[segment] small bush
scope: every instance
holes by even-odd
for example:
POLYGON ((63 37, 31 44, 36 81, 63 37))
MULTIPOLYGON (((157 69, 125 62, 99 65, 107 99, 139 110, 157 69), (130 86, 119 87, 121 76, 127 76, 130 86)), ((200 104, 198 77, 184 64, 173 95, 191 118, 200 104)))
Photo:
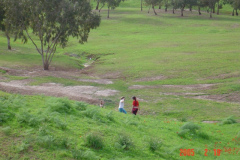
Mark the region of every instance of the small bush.
POLYGON ((191 122, 189 122, 187 123, 181 127, 182 130, 187 129, 191 130, 190 131, 190 132, 195 133, 197 133, 195 132, 201 128, 199 125, 198 125, 191 122))
POLYGON ((233 116, 227 118, 223 120, 222 119, 222 124, 230 124, 237 123, 237 122, 234 118, 233 116))
POLYGON ((185 138, 186 138, 186 137, 190 132, 190 130, 188 129, 185 129, 181 130, 178 134, 178 136, 185 138))
POLYGON ((98 134, 96 133, 90 133, 88 136, 87 134, 86 141, 87 146, 91 147, 95 149, 102 149, 104 145, 102 137, 98 134))
POLYGON ((160 149, 162 145, 162 141, 159 140, 155 138, 153 139, 152 137, 149 142, 149 149, 153 152, 154 152, 159 149, 160 149))
POLYGON ((46 104, 51 112, 58 112, 62 114, 65 113, 70 114, 70 113, 74 112, 74 108, 70 101, 67 99, 54 98, 50 98, 47 102, 46 104))
POLYGON ((5 135, 9 136, 11 133, 11 128, 12 127, 9 126, 5 127, 1 129, 5 135))
POLYGON ((123 133, 124 134, 120 134, 117 142, 117 146, 119 146, 122 148, 120 149, 128 150, 129 150, 129 149, 134 147, 133 141, 131 140, 130 136, 127 135, 123 133))

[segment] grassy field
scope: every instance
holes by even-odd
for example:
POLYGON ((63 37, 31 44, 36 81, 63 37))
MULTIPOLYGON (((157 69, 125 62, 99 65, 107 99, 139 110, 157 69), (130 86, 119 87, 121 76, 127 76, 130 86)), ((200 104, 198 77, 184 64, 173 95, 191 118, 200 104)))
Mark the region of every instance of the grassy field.
MULTIPOLYGON (((239 111, 240 87, 240 51, 239 47, 240 25, 239 17, 230 15, 231 9, 228 5, 220 11, 221 15, 215 15, 210 19, 209 14, 203 11, 201 17, 195 11, 191 12, 185 11, 182 18, 178 10, 174 15, 170 10, 166 13, 162 10, 158 10, 158 16, 154 15, 152 11, 148 14, 146 7, 140 12, 140 2, 129 0, 110 12, 110 19, 107 19, 107 12, 105 7, 101 12, 102 20, 100 27, 91 31, 88 42, 83 45, 78 44, 76 39, 70 38, 69 43, 65 49, 58 48, 52 64, 50 70, 60 70, 69 71, 82 69, 85 62, 93 65, 75 78, 98 79, 112 79, 113 84, 100 84, 92 82, 80 82, 75 79, 61 78, 52 76, 28 77, 7 74, 4 69, 0 69, 0 77, 4 77, 3 81, 27 79, 32 80, 30 85, 38 85, 44 83, 60 83, 65 86, 88 85, 117 90, 119 94, 105 98, 107 107, 101 110, 95 106, 59 98, 46 97, 41 95, 33 96, 27 96, 10 94, 0 91, 0 130, 1 154, 0 159, 154 159, 177 159, 202 159, 235 160, 239 159, 240 141, 239 123, 232 123, 240 121, 239 111), (131 98, 134 94, 139 98, 141 108, 140 115, 135 117, 130 114, 124 115, 115 111, 121 96, 126 96, 125 107, 129 114, 131 110, 131 98), (194 149, 195 156, 180 156, 180 149, 194 149), (222 149, 221 156, 214 156, 214 149, 222 149), (218 123, 203 123, 203 121, 218 121, 218 123), (205 149, 211 150, 206 157, 205 149)), ((32 43, 22 44, 20 40, 12 43, 12 51, 7 51, 7 41, 2 32, 0 38, 0 67, 28 70, 33 69, 41 69, 41 59, 32 43)))

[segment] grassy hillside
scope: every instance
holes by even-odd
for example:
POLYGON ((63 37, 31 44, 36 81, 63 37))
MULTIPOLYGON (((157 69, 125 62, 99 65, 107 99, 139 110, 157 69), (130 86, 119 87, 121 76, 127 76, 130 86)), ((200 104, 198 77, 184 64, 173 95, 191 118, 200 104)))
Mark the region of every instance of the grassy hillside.
POLYGON ((164 119, 160 120, 153 118, 120 113, 79 102, 71 101, 67 99, 55 98, 40 96, 31 96, 11 95, 1 92, 0 101, 1 108, 0 123, 1 159, 103 159, 199 159, 213 159, 217 158, 234 160, 239 158, 239 144, 240 140, 239 131, 239 124, 230 124, 235 120, 231 118, 223 120, 222 123, 216 124, 193 123, 182 121, 164 119), (180 149, 193 149, 194 156, 184 156, 185 152, 180 157, 180 149), (221 149, 220 157, 214 154, 214 149, 221 149), (210 150, 205 156, 205 149, 210 150))
POLYGON ((166 13, 162 10, 158 10, 158 16, 154 15, 152 11, 148 14, 145 6, 143 12, 140 11, 140 2, 133 0, 128 0, 115 9, 110 11, 110 19, 106 19, 108 13, 104 7, 101 13, 102 21, 100 27, 91 31, 88 42, 83 45, 78 44, 76 39, 70 38, 67 47, 63 49, 58 48, 49 72, 32 77, 30 73, 39 73, 42 68, 41 59, 32 43, 22 44, 20 40, 12 43, 12 51, 7 51, 7 41, 3 33, 0 33, 0 82, 8 83, 14 80, 27 82, 32 86, 36 86, 46 83, 56 83, 65 86, 93 86, 101 88, 118 90, 118 94, 100 98, 105 100, 107 108, 101 109, 96 106, 66 99, 48 97, 41 95, 29 96, 12 94, 0 91, 0 154, 0 159, 140 159, 165 159, 169 160, 188 159, 221 159, 236 160, 240 158, 239 154, 240 132, 239 127, 240 115, 239 107, 240 97, 240 64, 239 47, 240 25, 239 17, 230 15, 231 9, 228 5, 220 11, 221 15, 215 15, 210 19, 209 14, 203 11, 201 17, 195 12, 184 11, 184 17, 180 17, 179 10, 173 15, 170 10, 166 13), (140 101, 141 110, 138 116, 131 116, 131 98, 134 94, 140 101), (128 113, 127 115, 119 113, 116 110, 120 96, 126 96, 125 107, 128 113), (180 149, 194 149, 194 156, 180 156, 180 149), (72 73, 74 76, 59 77, 58 71, 64 71, 64 74, 72 73), (108 84, 94 82, 102 79, 112 81, 108 84), (214 155, 214 149, 222 149, 220 156, 214 155), (84 63, 91 66, 82 70, 84 63), (215 123, 203 123, 203 121, 215 121, 215 123), (205 157, 205 149, 212 150, 207 152, 205 157), (87 81, 79 81, 80 78, 87 81))

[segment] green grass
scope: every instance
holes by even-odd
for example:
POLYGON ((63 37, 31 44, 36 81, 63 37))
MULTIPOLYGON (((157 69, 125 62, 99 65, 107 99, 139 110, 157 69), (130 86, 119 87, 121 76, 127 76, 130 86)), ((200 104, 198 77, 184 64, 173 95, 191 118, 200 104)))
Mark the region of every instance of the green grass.
MULTIPOLYGON (((67 71, 82 69, 84 63, 90 63, 94 62, 90 68, 82 73, 81 78, 86 79, 110 78, 115 83, 107 85, 98 84, 90 82, 79 82, 77 76, 73 78, 61 78, 52 76, 42 77, 22 77, 8 74, 5 70, 0 69, 0 78, 5 77, 4 81, 32 79, 31 85, 39 85, 45 83, 59 83, 65 86, 85 85, 100 86, 105 88, 118 90, 120 94, 106 98, 109 102, 106 110, 80 102, 42 96, 17 96, 0 91, 0 150, 0 159, 116 159, 169 159, 173 160, 182 159, 239 159, 239 123, 229 123, 234 121, 239 122, 239 104, 227 96, 234 94, 238 97, 240 90, 239 80, 240 72, 239 40, 240 32, 240 24, 239 17, 230 15, 231 9, 228 5, 220 11, 221 15, 214 15, 212 19, 204 11, 200 17, 196 12, 184 12, 184 18, 177 11, 174 16, 170 10, 166 14, 163 10, 156 16, 151 12, 147 14, 147 6, 140 12, 140 2, 133 0, 127 0, 110 13, 110 19, 106 19, 107 15, 106 7, 101 13, 102 21, 100 27, 90 32, 88 42, 83 45, 78 44, 76 39, 70 38, 66 49, 58 48, 49 70, 63 70, 67 71), (131 115, 131 98, 134 94, 140 100, 140 115, 135 117, 131 115), (120 96, 126 96, 125 107, 127 115, 115 112, 120 96), (195 99, 197 94, 207 96, 222 96, 226 95, 228 102, 213 100, 195 99), (192 157, 185 156, 179 157, 180 149, 194 149, 196 155, 192 157), (188 129, 180 129, 190 121, 201 128, 193 133, 188 129), (198 85, 200 84, 214 84, 214 86, 204 89, 197 87, 190 89, 186 85, 198 85), (213 149, 223 149, 220 157, 214 156, 213 149), (204 120, 218 121, 223 123, 204 124, 204 120), (142 85, 143 88, 130 89, 134 85, 142 85), (94 145, 98 138, 101 147, 95 147, 94 145), (92 141, 87 141, 90 134, 95 136, 92 141), (162 75, 163 79, 150 80, 154 78, 162 75), (209 149, 208 156, 204 156, 205 149, 209 149), (178 85, 178 87, 167 87, 163 85, 178 85), (233 115, 236 118, 225 118, 233 115)), ((13 50, 8 52, 6 38, 0 32, 0 66, 16 69, 31 70, 42 68, 41 59, 32 43, 23 44, 19 41, 12 43, 13 50)))
POLYGON ((55 98, 40 96, 30 96, 10 95, 2 93, 0 105, 7 107, 6 112, 14 112, 14 117, 1 123, 0 129, 1 139, 0 137, 1 147, 1 159, 7 159, 11 157, 14 159, 24 159, 27 157, 31 159, 37 158, 44 159, 77 159, 80 157, 88 159, 96 158, 109 159, 114 158, 125 159, 177 159, 181 158, 186 159, 212 159, 215 157, 213 152, 208 153, 209 156, 204 156, 206 145, 208 150, 218 149, 222 149, 221 159, 236 159, 240 156, 236 154, 239 147, 237 146, 239 139, 234 137, 239 135, 239 123, 225 125, 217 124, 206 124, 198 122, 197 124, 182 122, 168 118, 161 120, 150 117, 127 115, 117 112, 111 113, 114 121, 107 118, 110 110, 84 104, 84 108, 79 111, 78 107, 83 106, 67 99, 55 98), (194 149, 195 154, 194 157, 179 157, 180 149, 194 149), (181 129, 189 129, 191 131, 183 136, 181 129), (65 128, 59 127, 59 123, 65 124, 65 128), (227 149, 232 148, 231 153, 227 153, 227 149), (92 114, 86 114, 90 109, 92 114))

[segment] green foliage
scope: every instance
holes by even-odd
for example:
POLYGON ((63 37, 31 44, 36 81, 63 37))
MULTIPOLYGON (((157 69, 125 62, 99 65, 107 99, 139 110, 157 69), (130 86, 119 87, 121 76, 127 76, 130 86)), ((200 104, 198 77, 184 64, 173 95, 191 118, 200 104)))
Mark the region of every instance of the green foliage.
POLYGON ((75 108, 74 108, 72 103, 67 99, 54 98, 50 98, 47 102, 46 105, 52 113, 53 112, 58 112, 62 114, 69 114, 74 112, 75 110, 75 108))
POLYGON ((221 123, 224 124, 230 124, 237 123, 237 122, 233 116, 230 116, 230 117, 223 119, 221 123))
POLYGON ((17 119, 20 124, 24 124, 28 125, 32 127, 36 127, 40 125, 39 124, 45 121, 45 118, 41 115, 36 116, 36 115, 31 114, 25 110, 21 111, 17 116, 17 119))
POLYGON ((134 148, 134 144, 130 136, 124 133, 120 133, 118 137, 118 139, 115 145, 117 148, 121 149, 128 150, 132 148, 134 148))
POLYGON ((99 133, 91 133, 87 135, 86 138, 86 145, 95 149, 102 149, 104 146, 103 140, 101 136, 100 137, 99 133))
POLYGON ((67 127, 67 123, 66 123, 62 121, 58 118, 54 118, 54 122, 56 126, 57 127, 63 130, 65 130, 67 127))
POLYGON ((190 131, 190 129, 183 129, 178 132, 178 136, 185 138, 189 135, 190 131))
POLYGON ((86 103, 77 101, 75 103, 75 108, 80 111, 82 111, 86 110, 88 105, 86 103))
POLYGON ((187 122, 187 118, 185 117, 183 117, 179 119, 181 120, 179 121, 183 122, 187 122))
POLYGON ((94 118, 95 115, 95 118, 100 117, 100 109, 95 107, 91 107, 87 108, 85 111, 81 112, 84 113, 82 114, 89 118, 94 118))
POLYGON ((191 122, 189 122, 185 124, 180 128, 183 130, 188 130, 193 133, 197 133, 195 132, 201 128, 199 125, 198 125, 191 122))
POLYGON ((149 148, 152 152, 156 152, 155 151, 160 149, 161 148, 163 144, 162 141, 156 138, 151 138, 148 143, 149 143, 149 148))
POLYGON ((210 139, 210 136, 206 133, 201 131, 197 133, 198 136, 203 139, 208 140, 210 139))
POLYGON ((8 127, 5 127, 1 129, 4 134, 8 136, 10 135, 12 130, 10 126, 6 126, 8 127))
POLYGON ((106 118, 110 121, 114 122, 115 121, 114 116, 114 115, 113 111, 111 111, 106 114, 106 118))
POLYGON ((5 74, 7 72, 4 70, 0 69, 0 73, 5 74))
POLYGON ((0 101, 0 125, 3 123, 7 122, 7 121, 12 119, 15 115, 15 114, 8 109, 10 108, 5 105, 7 104, 4 104, 4 103, 0 101))
POLYGON ((22 142, 21 144, 17 146, 17 152, 22 152, 20 153, 25 152, 26 152, 30 146, 31 145, 26 142, 22 142))

